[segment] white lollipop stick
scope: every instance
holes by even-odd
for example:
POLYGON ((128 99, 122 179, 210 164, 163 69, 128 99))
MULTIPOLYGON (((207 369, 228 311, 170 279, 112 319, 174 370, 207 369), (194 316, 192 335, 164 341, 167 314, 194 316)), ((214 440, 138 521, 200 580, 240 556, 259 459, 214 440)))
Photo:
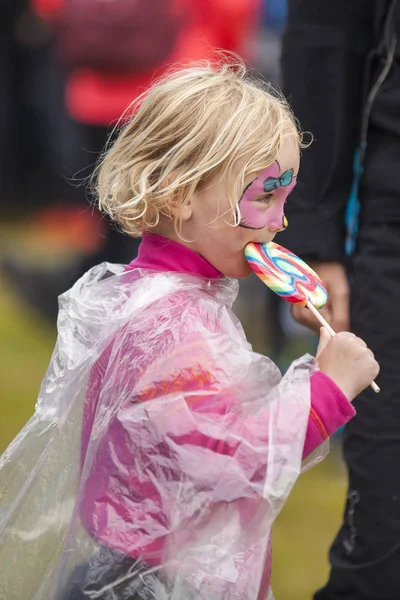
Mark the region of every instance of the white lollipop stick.
POLYGON ((321 324, 323 326, 326 328, 332 337, 336 335, 336 333, 333 329, 325 319, 314 306, 309 299, 308 301, 307 299, 307 305, 306 303, 307 308, 311 311, 321 324))
MULTIPOLYGON (((323 326, 326 328, 332 337, 336 335, 336 333, 329 324, 314 306, 309 299, 308 301, 307 299, 307 305, 306 303, 307 308, 311 311, 321 324, 323 326)), ((379 393, 380 389, 378 385, 373 380, 370 386, 374 391, 375 393, 379 393)))

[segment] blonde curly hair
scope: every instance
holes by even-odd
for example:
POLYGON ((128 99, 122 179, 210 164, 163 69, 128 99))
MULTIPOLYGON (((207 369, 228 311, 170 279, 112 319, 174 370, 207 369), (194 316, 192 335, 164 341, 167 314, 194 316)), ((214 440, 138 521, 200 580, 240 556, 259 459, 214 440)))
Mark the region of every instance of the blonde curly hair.
MULTIPOLYGON (((290 136, 302 147, 302 136, 286 100, 271 85, 254 76, 240 59, 225 56, 213 63, 208 62, 170 72, 133 103, 129 112, 130 116, 122 127, 115 141, 101 159, 95 173, 95 188, 99 208, 120 225, 121 229, 132 236, 138 236, 157 227, 162 221, 172 219, 171 205, 184 206, 194 193, 218 176, 226 182, 226 189, 236 225, 240 220, 238 205, 246 177, 267 167, 275 161, 284 140, 290 136)), ((175 221, 175 231, 180 235, 181 224, 178 217, 175 221)))

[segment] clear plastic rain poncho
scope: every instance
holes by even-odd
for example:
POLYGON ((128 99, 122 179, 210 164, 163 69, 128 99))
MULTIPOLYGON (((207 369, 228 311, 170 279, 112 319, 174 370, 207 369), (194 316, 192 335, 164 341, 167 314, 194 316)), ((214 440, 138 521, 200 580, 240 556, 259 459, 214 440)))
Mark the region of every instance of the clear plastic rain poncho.
POLYGON ((8 600, 76 600, 82 598, 111 600, 264 600, 273 596, 269 588, 271 557, 271 527, 302 468, 302 456, 310 406, 310 376, 315 366, 311 356, 295 361, 284 378, 268 358, 253 352, 231 307, 238 290, 237 281, 226 279, 207 280, 195 275, 134 270, 124 272, 122 267, 103 264, 89 271, 60 301, 58 340, 37 401, 36 412, 2 456, 0 464, 0 598, 8 600))

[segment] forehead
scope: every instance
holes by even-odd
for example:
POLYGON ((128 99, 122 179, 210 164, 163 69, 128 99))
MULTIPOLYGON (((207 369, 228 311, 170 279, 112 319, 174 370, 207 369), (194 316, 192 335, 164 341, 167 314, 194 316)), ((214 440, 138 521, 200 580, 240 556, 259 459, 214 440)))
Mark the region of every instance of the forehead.
POLYGON ((294 169, 294 176, 297 176, 300 164, 300 154, 298 145, 297 140, 293 137, 288 137, 284 142, 278 155, 277 160, 279 164, 280 168, 280 172, 282 173, 290 169, 294 169))

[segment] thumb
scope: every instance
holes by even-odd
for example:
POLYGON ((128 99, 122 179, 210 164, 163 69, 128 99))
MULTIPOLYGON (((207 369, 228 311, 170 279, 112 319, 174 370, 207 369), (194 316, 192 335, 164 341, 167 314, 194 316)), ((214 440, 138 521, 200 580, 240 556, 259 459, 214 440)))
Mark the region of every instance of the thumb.
POLYGON ((320 337, 316 355, 317 360, 318 358, 326 347, 330 340, 331 340, 331 336, 327 329, 325 327, 321 327, 320 332, 320 337))
POLYGON ((337 289, 331 292, 331 299, 332 325, 333 329, 337 332, 344 331, 348 331, 350 326, 349 321, 349 292, 345 289, 337 289))

